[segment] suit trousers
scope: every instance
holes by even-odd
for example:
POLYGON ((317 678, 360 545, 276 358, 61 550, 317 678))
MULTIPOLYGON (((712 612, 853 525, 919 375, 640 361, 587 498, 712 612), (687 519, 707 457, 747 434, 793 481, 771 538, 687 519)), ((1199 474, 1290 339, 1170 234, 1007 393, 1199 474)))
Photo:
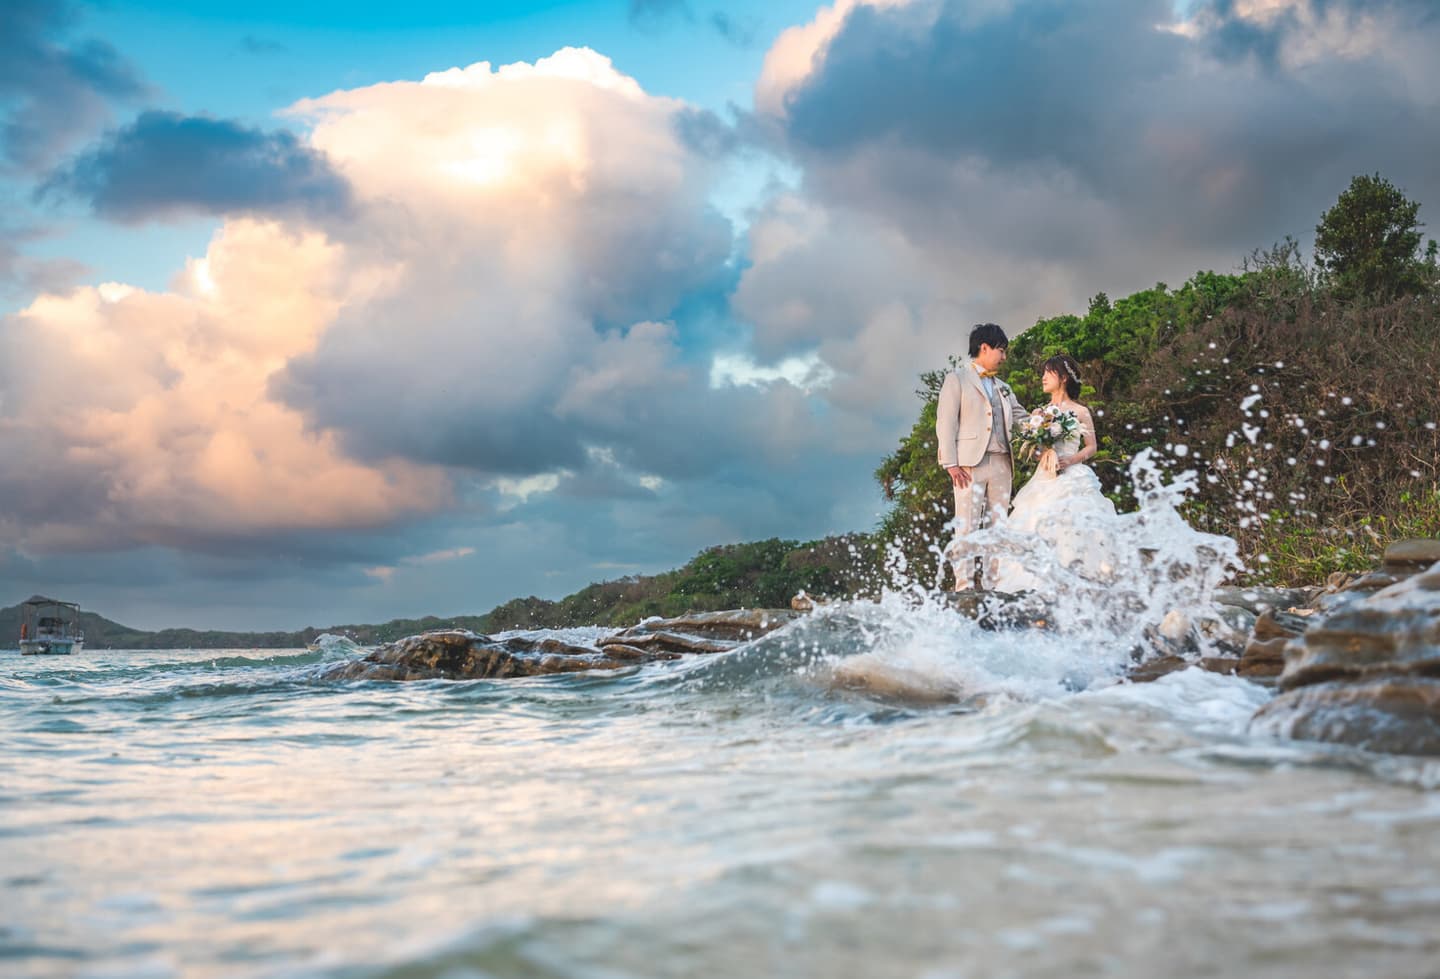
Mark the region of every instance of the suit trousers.
MULTIPOLYGON (((966 488, 954 487, 956 514, 955 524, 956 536, 965 536, 976 530, 1003 522, 1009 509, 1013 479, 1013 461, 1009 452, 986 452, 979 464, 971 468, 972 483, 966 488)), ((967 559, 956 564, 956 588, 969 588, 974 570, 967 559)))

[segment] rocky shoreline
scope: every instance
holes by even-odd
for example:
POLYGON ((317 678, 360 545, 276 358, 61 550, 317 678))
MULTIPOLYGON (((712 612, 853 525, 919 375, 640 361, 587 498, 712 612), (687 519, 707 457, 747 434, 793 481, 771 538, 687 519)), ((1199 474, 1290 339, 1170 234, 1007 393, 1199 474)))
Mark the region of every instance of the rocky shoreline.
MULTIPOLYGON (((1216 590, 1216 617, 1195 625, 1177 612, 1153 631, 1151 649, 1139 650, 1129 680, 1142 683, 1194 665, 1276 688, 1276 696, 1257 712, 1250 725, 1259 734, 1347 744, 1379 752, 1440 756, 1440 540, 1412 540, 1392 544, 1378 569, 1361 576, 1334 576, 1323 587, 1284 589, 1226 587, 1216 590)), ((363 657, 325 667, 320 676, 332 680, 498 679, 624 668, 647 662, 728 652, 794 621, 815 607, 802 592, 787 610, 736 610, 648 620, 585 644, 519 636, 498 639, 460 629, 429 632, 383 645, 363 657)), ((969 593, 952 596, 952 606, 987 629, 1047 628, 1046 608, 1035 596, 969 593)))

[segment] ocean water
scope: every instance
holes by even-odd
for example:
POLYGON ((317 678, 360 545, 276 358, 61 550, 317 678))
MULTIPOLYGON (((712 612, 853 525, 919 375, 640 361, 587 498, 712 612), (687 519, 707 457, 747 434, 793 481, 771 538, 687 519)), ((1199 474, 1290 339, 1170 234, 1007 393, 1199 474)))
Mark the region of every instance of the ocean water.
MULTIPOLYGON (((1271 693, 1242 679, 1190 669, 1144 685, 1120 679, 1129 649, 1094 635, 984 632, 939 605, 897 600, 831 607, 734 652, 594 674, 502 681, 326 682, 319 669, 350 651, 94 651, 61 660, 0 653, 0 973, 9 976, 1366 976, 1440 975, 1440 762, 1276 739, 1249 731, 1249 718, 1271 693)), ((594 640, 598 629, 557 633, 572 641, 594 640)))

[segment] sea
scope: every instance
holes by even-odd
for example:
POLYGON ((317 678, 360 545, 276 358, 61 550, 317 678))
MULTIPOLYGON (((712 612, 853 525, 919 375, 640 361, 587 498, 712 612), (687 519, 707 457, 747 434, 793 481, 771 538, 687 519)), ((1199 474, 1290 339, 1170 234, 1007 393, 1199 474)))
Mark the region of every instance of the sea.
MULTIPOLYGON (((509 680, 331 681, 325 667, 365 652, 338 640, 305 650, 96 650, 66 658, 0 656, 0 976, 666 977, 1440 977, 1440 761, 1283 738, 1250 722, 1272 689, 1193 666, 1144 684, 1125 679, 1140 635, 1094 613, 1101 596, 1085 596, 1081 614, 1055 628, 985 630, 934 595, 917 589, 826 606, 738 649, 618 670, 509 680)), ((1183 602, 1198 619, 1215 576, 1169 565, 1160 576, 1179 587, 1150 611, 1183 602)), ((608 632, 597 628, 542 633, 583 645, 608 632)))

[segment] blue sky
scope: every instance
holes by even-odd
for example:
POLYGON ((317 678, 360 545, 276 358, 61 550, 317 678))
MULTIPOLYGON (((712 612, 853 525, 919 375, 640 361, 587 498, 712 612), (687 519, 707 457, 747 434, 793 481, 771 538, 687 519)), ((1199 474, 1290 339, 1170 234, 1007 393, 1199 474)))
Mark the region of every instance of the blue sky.
MULTIPOLYGON (((748 107, 768 36, 812 13, 813 3, 782 0, 717 4, 715 11, 671 3, 652 4, 634 13, 623 0, 590 0, 586 2, 357 4, 353 3, 112 3, 76 8, 76 35, 102 38, 135 64, 155 91, 146 102, 187 113, 238 119, 255 126, 274 125, 276 114, 300 98, 389 80, 418 79, 431 71, 486 60, 499 64, 535 60, 568 45, 588 45, 606 53, 650 91, 723 112, 731 103, 748 107), (729 39, 708 20, 721 9, 748 36, 729 39)), ((200 251, 216 226, 213 220, 170 221, 125 230, 69 221, 62 232, 34 247, 36 256, 75 258, 121 280, 161 289, 173 271, 175 256, 200 251)))
POLYGON ((1440 206, 1439 16, 1428 0, 1114 0, 864 0, 710 3, 700 0, 474 4, 82 3, 12 0, 0 23, 0 399, 0 603, 56 593, 131 625, 269 629, 484 611, 521 594, 559 597, 592 581, 676 567, 704 546, 775 536, 800 539, 873 528, 883 504, 870 473, 913 422, 915 377, 960 350, 971 323, 995 320, 1015 334, 1037 318, 1238 262, 1288 233, 1308 244, 1316 219, 1356 173, 1381 171, 1429 209, 1440 206))

